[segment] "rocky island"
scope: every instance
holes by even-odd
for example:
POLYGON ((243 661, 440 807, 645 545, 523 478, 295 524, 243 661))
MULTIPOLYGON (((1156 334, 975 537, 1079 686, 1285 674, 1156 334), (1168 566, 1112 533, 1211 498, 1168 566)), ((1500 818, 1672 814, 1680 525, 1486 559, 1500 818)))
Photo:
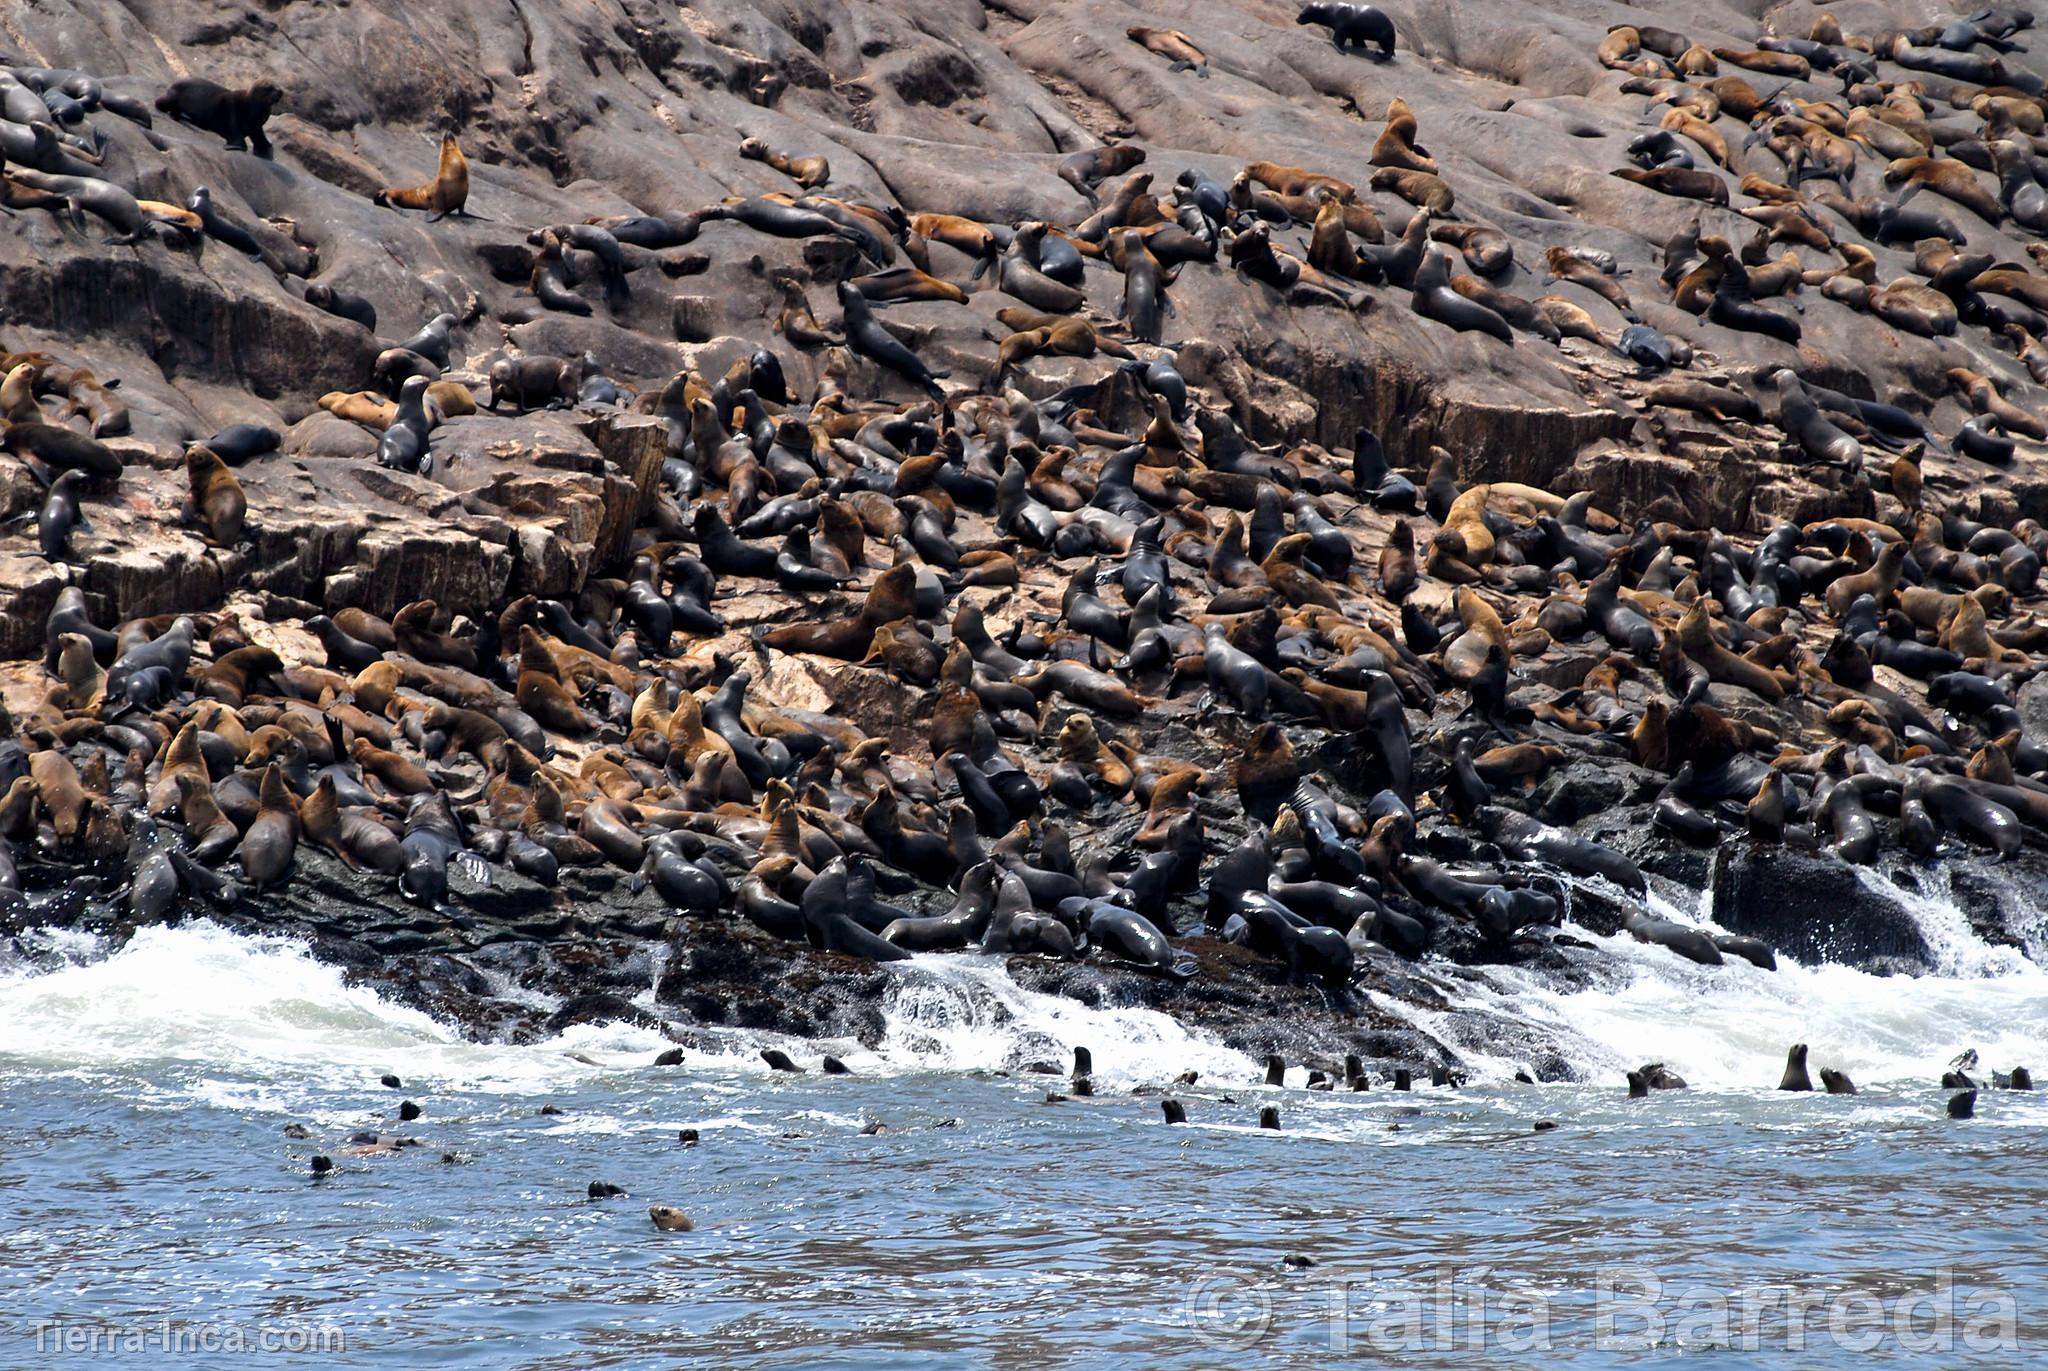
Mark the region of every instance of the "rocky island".
MULTIPOLYGON (((1986 938, 2036 949, 2048 800, 2041 558, 2048 545, 2045 84, 2026 11, 1818 5, 1115 4, 1060 0, 773 0, 90 4, 15 7, 0 23, 0 409, 1 934, 59 925, 113 934, 185 917, 307 938, 318 956, 481 1037, 529 1039, 588 1018, 875 1040, 891 961, 950 948, 1003 956, 1019 983, 1095 1003, 1148 1004, 1248 1052, 1440 1069, 1522 1027, 1451 1003, 1460 978, 1505 962, 1584 979, 1619 932, 1703 964, 1832 960, 1912 974, 1938 959, 1897 892, 1940 885, 1986 938), (1680 892, 1707 892, 1713 928, 1672 916, 1680 892)), ((1531 1039, 1537 1074, 1569 1079, 1575 1063, 1531 1039)))

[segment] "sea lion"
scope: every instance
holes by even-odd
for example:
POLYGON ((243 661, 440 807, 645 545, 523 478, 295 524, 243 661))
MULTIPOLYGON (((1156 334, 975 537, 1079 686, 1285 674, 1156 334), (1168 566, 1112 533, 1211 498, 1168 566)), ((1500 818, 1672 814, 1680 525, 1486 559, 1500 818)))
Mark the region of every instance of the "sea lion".
POLYGON ((1101 147, 1084 149, 1062 158, 1057 174, 1092 202, 1095 198, 1096 187, 1105 180, 1127 174, 1146 160, 1146 150, 1129 143, 1112 143, 1101 147))
POLYGON ((821 155, 793 156, 770 147, 759 138, 747 137, 740 143, 738 151, 742 158, 761 161, 794 180, 802 188, 811 189, 824 185, 830 180, 830 165, 828 159, 821 155))
POLYGON ((88 473, 78 470, 69 470, 62 473, 53 481, 37 514, 38 546, 44 558, 52 562, 68 561, 70 557, 69 541, 74 528, 93 533, 92 525, 80 508, 79 500, 90 477, 88 473))
POLYGON ((1746 69, 1803 81, 1811 75, 1811 67, 1807 59, 1796 54, 1724 47, 1717 47, 1710 50, 1717 60, 1746 69))
POLYGON ((1718 173, 1701 169, 1664 165, 1652 169, 1632 168, 1617 168, 1610 173, 1613 177, 1633 182, 1666 195, 1699 200, 1725 208, 1729 203, 1729 193, 1725 179, 1718 173))
POLYGON ((1329 29, 1334 44, 1340 52, 1355 49, 1369 56, 1368 45, 1378 46, 1377 60, 1392 60, 1396 50, 1396 31, 1390 18, 1372 5, 1319 2, 1304 5, 1297 15, 1297 25, 1316 25, 1329 29))
POLYGON ((1807 1065, 1808 1047, 1806 1043, 1797 1043, 1788 1050, 1785 1068, 1777 1088, 1784 1091, 1810 1092, 1813 1088, 1807 1065))
POLYGON ((1448 215, 1455 204, 1455 195, 1449 184, 1440 177, 1429 172, 1396 167, 1383 167, 1372 175, 1370 183, 1372 189, 1390 191, 1412 204, 1435 215, 1448 215))
POLYGON ((1493 309, 1450 288, 1446 255, 1433 249, 1426 253, 1423 264, 1416 272, 1410 304, 1415 313, 1444 324, 1458 331, 1481 331, 1513 346, 1513 333, 1508 321, 1493 309))
POLYGON ((236 476, 219 455, 207 446, 196 444, 186 450, 186 464, 189 490, 188 511, 206 527, 209 538, 217 546, 231 549, 242 541, 247 509, 247 499, 236 476))
POLYGON ((1923 188, 1972 210, 1989 224, 1997 225, 2003 217, 2003 206, 1999 197, 1978 181, 1974 170, 1963 162, 1949 157, 1915 156, 1894 160, 1886 166, 1882 181, 1889 187, 1905 186, 1899 198, 1900 204, 1923 188))
POLYGON ((1772 378, 1779 400, 1779 425, 1810 460, 1844 466, 1853 471, 1861 468, 1863 446, 1838 426, 1822 415, 1796 374, 1789 368, 1779 368, 1772 378))
POLYGON ((227 150, 250 150, 264 159, 272 156, 272 149, 264 131, 264 123, 282 98, 282 90, 271 80, 260 79, 243 90, 233 90, 202 78, 183 78, 172 83, 154 102, 157 111, 170 114, 174 119, 222 137, 227 150))
POLYGON ((1623 929, 1638 941, 1665 947, 1690 960, 1705 965, 1723 965, 1723 959, 1710 936, 1702 930, 1651 916, 1639 911, 1632 911, 1624 917, 1623 929))
POLYGON ((1567 247, 1552 247, 1546 251, 1545 258, 1550 276, 1554 279, 1568 282, 1598 295, 1609 303, 1627 319, 1634 322, 1638 317, 1630 297, 1618 281, 1578 253, 1567 247))
POLYGON ((110 245, 125 245, 140 242, 151 233, 151 221, 134 195, 121 186, 92 176, 51 174, 24 167, 13 167, 6 172, 6 180, 63 198, 107 222, 120 235, 107 240, 110 245))
POLYGON ((274 762, 266 767, 260 785, 256 817, 243 837, 237 853, 246 877, 256 889, 263 889, 283 879, 290 871, 300 833, 299 807, 286 788, 280 766, 274 762))
POLYGON ((428 447, 430 426, 423 406, 428 383, 424 377, 413 376, 406 379, 400 391, 396 412, 379 443, 377 458, 379 464, 393 470, 424 475, 430 474, 432 459, 428 447))
POLYGON ((206 235, 257 261, 267 261, 266 253, 254 234, 228 219, 214 205, 209 187, 200 185, 193 188, 186 207, 195 216, 206 235))
POLYGON ((468 165, 454 135, 450 133, 442 139, 437 174, 433 180, 415 187, 384 187, 373 196, 373 202, 381 206, 428 211, 428 222, 434 222, 448 215, 468 217, 465 206, 469 190, 468 165))
POLYGON ((1139 26, 1126 28, 1126 37, 1170 61, 1169 70, 1176 72, 1192 70, 1200 77, 1206 79, 1209 74, 1208 57, 1188 35, 1178 30, 1162 30, 1139 26))
POLYGON ((366 298, 334 287, 324 282, 310 282, 305 286, 304 297, 308 303, 335 315, 352 320, 374 333, 377 325, 377 315, 374 305, 366 298))
POLYGON ((936 399, 943 399, 943 393, 936 381, 950 376, 950 371, 933 371, 907 346, 875 319, 866 299, 850 281, 841 281, 837 291, 842 310, 842 326, 850 348, 900 375, 936 399))

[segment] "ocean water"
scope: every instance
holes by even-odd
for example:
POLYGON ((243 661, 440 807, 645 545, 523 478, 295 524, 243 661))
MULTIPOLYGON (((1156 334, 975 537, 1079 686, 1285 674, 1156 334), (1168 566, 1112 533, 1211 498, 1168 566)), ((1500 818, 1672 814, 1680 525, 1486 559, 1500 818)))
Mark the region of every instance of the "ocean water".
POLYGON ((1215 1366, 1221 1363, 1466 1365, 1509 1356, 1537 1365, 1896 1365, 2048 1365, 2048 1095, 1983 1090, 1974 1120, 1948 1120, 1938 1074, 1965 1047, 1990 1069, 2048 1068, 2048 975, 2021 954, 1980 944, 1936 898, 1915 907, 1943 955, 1942 975, 1888 980, 1841 967, 1709 970, 1619 939, 1604 983, 1565 994, 1515 969, 1458 984, 1466 999, 1543 1025, 1594 1071, 1590 1084, 1520 1086, 1513 1058, 1480 1053, 1463 1088, 1335 1094, 1263 1085, 1263 1065, 1144 1010, 1100 1010, 1020 990, 993 959, 922 956, 894 971, 882 1044, 783 1043, 806 1074, 769 1072, 751 1033, 658 1069, 659 1034, 623 1025, 584 1027, 537 1046, 481 1045, 359 988, 288 940, 241 937, 204 922, 146 930, 120 950, 57 934, 0 979, 0 1367, 101 1364, 539 1367, 1215 1366), (1786 1044, 1803 1040, 1862 1087, 1854 1098, 1776 1092, 1786 1044), (1080 1045, 1094 1054, 1096 1096, 1048 1103, 1065 1080, 1022 1069, 1080 1045), (1692 1086, 1630 1103, 1620 1073, 1646 1060, 1664 1060, 1692 1086), (364 1155, 349 1140, 363 1130, 418 1139, 420 1146, 364 1155), (647 1213, 657 1203, 689 1212, 694 1232, 658 1232, 647 1213), (1165 1125, 1158 1091, 1184 1103, 1188 1125, 1165 1125), (824 1051, 841 1054, 852 1074, 819 1074, 824 1051), (629 1193, 593 1201, 592 1180, 629 1193))

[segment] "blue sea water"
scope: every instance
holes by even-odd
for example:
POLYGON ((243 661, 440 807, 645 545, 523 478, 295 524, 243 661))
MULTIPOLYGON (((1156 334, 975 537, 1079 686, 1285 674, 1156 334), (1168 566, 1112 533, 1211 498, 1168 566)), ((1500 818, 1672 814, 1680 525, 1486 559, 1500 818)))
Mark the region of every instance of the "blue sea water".
POLYGON ((583 1028, 539 1046, 481 1045, 345 981, 289 941, 247 939, 202 923, 147 931, 118 951, 71 939, 0 979, 0 1366, 134 1364, 479 1367, 1180 1366, 1374 1364, 1692 1365, 2017 1366, 2048 1362, 2048 1260, 2039 1236, 2048 1197, 2048 1095, 1984 1090, 1975 1120, 1948 1120, 1937 1075, 1964 1045, 2002 1071, 2048 1043, 2048 977, 2016 954, 1966 946, 1948 976, 1886 980, 1839 968, 1713 971, 1619 942, 1612 985, 1562 994, 1509 971, 1463 992, 1568 1036, 1597 1068, 1588 1084, 1518 1086, 1512 1058, 1484 1056, 1463 1088, 1335 1094, 1262 1084, 1263 1066, 1146 1011, 1092 1009, 1019 990, 993 960, 921 957, 897 973, 882 1045, 782 1043, 808 1072, 770 1073, 747 1035, 658 1069, 659 1034, 623 1025, 583 1028), (1771 1088, 1794 1037, 1858 1080, 1857 1097, 1785 1094, 1771 1088), (1693 1087, 1630 1103, 1619 1071, 1652 1057, 1672 1063, 1693 1087), (1074 1045, 1093 1051, 1096 1097, 1047 1102, 1074 1045), (393 1153, 351 1151, 362 1131, 419 1140, 393 1153), (650 1204, 687 1210, 694 1232, 658 1232, 650 1204), (1185 1103, 1188 1126, 1164 1124, 1159 1091, 1185 1103), (819 1075, 822 1051, 840 1051, 853 1074, 819 1075), (1264 1105, 1279 1107, 1280 1131, 1255 1126, 1264 1105), (593 1179, 629 1193, 592 1201, 593 1179))

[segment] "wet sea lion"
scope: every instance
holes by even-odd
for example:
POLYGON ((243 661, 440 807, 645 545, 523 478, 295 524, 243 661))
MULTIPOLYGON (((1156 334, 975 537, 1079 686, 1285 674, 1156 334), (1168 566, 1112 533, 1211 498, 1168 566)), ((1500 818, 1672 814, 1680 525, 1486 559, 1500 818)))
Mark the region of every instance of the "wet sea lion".
POLYGON ((68 561, 70 557, 70 538, 74 528, 93 533, 92 525, 82 511, 79 502, 90 476, 85 471, 72 470, 61 473, 51 485, 37 515, 38 546, 44 558, 52 562, 68 561))

